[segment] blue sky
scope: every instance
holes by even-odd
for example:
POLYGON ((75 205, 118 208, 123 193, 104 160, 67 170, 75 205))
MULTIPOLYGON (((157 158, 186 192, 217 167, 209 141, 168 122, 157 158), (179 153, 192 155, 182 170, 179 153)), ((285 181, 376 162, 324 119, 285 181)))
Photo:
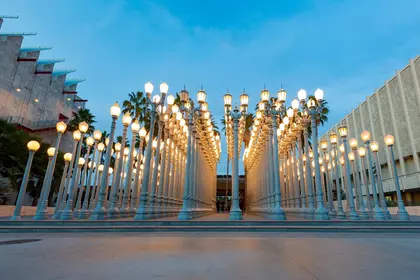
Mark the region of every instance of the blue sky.
MULTIPOLYGON (((37 31, 38 35, 25 38, 23 46, 52 46, 53 50, 43 53, 43 58, 65 58, 66 62, 60 64, 57 68, 74 68, 78 71, 70 76, 76 78, 83 77, 87 80, 79 86, 80 95, 89 100, 88 106, 97 117, 97 127, 104 130, 109 127, 109 106, 117 100, 122 102, 129 92, 143 89, 144 82, 151 81, 156 85, 165 80, 169 84, 170 92, 179 91, 185 83, 191 95, 196 93, 202 83, 207 93, 211 110, 218 120, 223 116, 223 95, 228 87, 237 100, 244 87, 250 96, 251 105, 256 103, 264 83, 273 95, 282 85, 288 92, 290 102, 298 90, 304 88, 310 92, 319 87, 323 89, 331 108, 330 121, 321 132, 337 121, 394 75, 396 69, 404 67, 410 59, 420 54, 420 2, 416 0, 362 0, 238 1, 227 1, 157 0, 153 1, 103 0, 94 1, 78 0, 0 0, 0 14, 20 15, 19 20, 5 20, 2 31, 37 31)), ((219 167, 219 173, 225 172, 224 159, 219 167)))

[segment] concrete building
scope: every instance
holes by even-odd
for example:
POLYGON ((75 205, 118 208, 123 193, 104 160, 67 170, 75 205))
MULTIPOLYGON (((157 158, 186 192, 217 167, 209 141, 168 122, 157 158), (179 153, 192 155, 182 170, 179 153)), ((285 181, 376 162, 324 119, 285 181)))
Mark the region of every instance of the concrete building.
MULTIPOLYGON (((363 144, 360 135, 363 130, 370 131, 372 140, 379 142, 380 149, 378 153, 381 170, 383 186, 387 198, 396 202, 396 197, 394 183, 392 179, 392 171, 391 160, 396 162, 404 200, 408 204, 416 204, 420 203, 420 167, 419 163, 420 141, 420 87, 419 83, 420 75, 420 56, 410 60, 408 65, 401 70, 397 71, 395 76, 385 82, 383 86, 377 90, 349 114, 344 117, 340 122, 336 124, 326 133, 321 138, 329 139, 329 134, 333 131, 338 134, 338 127, 342 124, 347 125, 349 132, 349 139, 353 137, 357 138, 359 146, 363 144), (391 158, 383 139, 385 134, 392 134, 395 138, 394 153, 395 151, 395 158, 391 158)), ((331 151, 331 145, 328 150, 331 151)))
MULTIPOLYGON (((52 47, 21 47, 25 36, 33 36, 37 33, 5 33, 0 31, 0 118, 8 121, 31 133, 38 135, 46 142, 53 143, 56 136, 55 131, 55 124, 60 120, 67 122, 71 119, 73 112, 85 107, 86 100, 82 99, 77 92, 77 85, 84 79, 71 80, 66 76, 76 70, 70 69, 56 69, 56 65, 65 60, 61 59, 40 59, 41 52, 48 51, 52 47)), ((71 151, 71 134, 66 132, 59 150, 71 151)), ((14 19, 18 17, 0 16, 0 29, 4 19, 14 19)))

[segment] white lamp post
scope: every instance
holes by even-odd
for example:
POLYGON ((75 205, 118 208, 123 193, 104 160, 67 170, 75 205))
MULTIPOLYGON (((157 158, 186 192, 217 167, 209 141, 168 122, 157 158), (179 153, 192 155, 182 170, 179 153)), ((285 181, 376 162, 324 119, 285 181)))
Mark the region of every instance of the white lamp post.
POLYGON ((35 141, 30 141, 27 145, 28 151, 29 149, 29 154, 24 174, 19 191, 18 197, 15 208, 13 214, 13 216, 9 219, 12 220, 20 220, 21 218, 20 214, 23 203, 29 177, 34 154, 40 147, 40 146, 39 142, 35 141))

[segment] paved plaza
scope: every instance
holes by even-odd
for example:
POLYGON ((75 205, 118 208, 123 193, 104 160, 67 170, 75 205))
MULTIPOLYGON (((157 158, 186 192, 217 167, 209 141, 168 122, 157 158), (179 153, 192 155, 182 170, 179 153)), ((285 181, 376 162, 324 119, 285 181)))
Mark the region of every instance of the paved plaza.
POLYGON ((307 233, 117 233, 30 233, 26 234, 0 234, 0 267, 3 279, 57 280, 62 279, 178 279, 182 280, 195 279, 297 279, 301 280, 310 279, 393 279, 419 279, 420 269, 420 238, 413 234, 383 234, 307 233), (18 244, 4 244, 6 240, 41 239, 35 242, 18 244))

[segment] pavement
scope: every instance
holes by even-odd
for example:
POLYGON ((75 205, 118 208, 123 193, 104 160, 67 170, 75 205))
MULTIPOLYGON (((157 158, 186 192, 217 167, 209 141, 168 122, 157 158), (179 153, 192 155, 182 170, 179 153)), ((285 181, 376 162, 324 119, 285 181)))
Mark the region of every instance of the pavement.
POLYGON ((254 280, 277 279, 337 279, 341 280, 354 279, 390 279, 418 280, 420 272, 420 239, 418 234, 331 233, 209 233, 44 233, 0 234, 0 263, 1 279, 10 280, 29 279, 33 280, 108 279, 171 279, 187 280, 250 279, 254 280), (3 241, 21 240, 34 238, 34 242, 8 245, 3 241))

